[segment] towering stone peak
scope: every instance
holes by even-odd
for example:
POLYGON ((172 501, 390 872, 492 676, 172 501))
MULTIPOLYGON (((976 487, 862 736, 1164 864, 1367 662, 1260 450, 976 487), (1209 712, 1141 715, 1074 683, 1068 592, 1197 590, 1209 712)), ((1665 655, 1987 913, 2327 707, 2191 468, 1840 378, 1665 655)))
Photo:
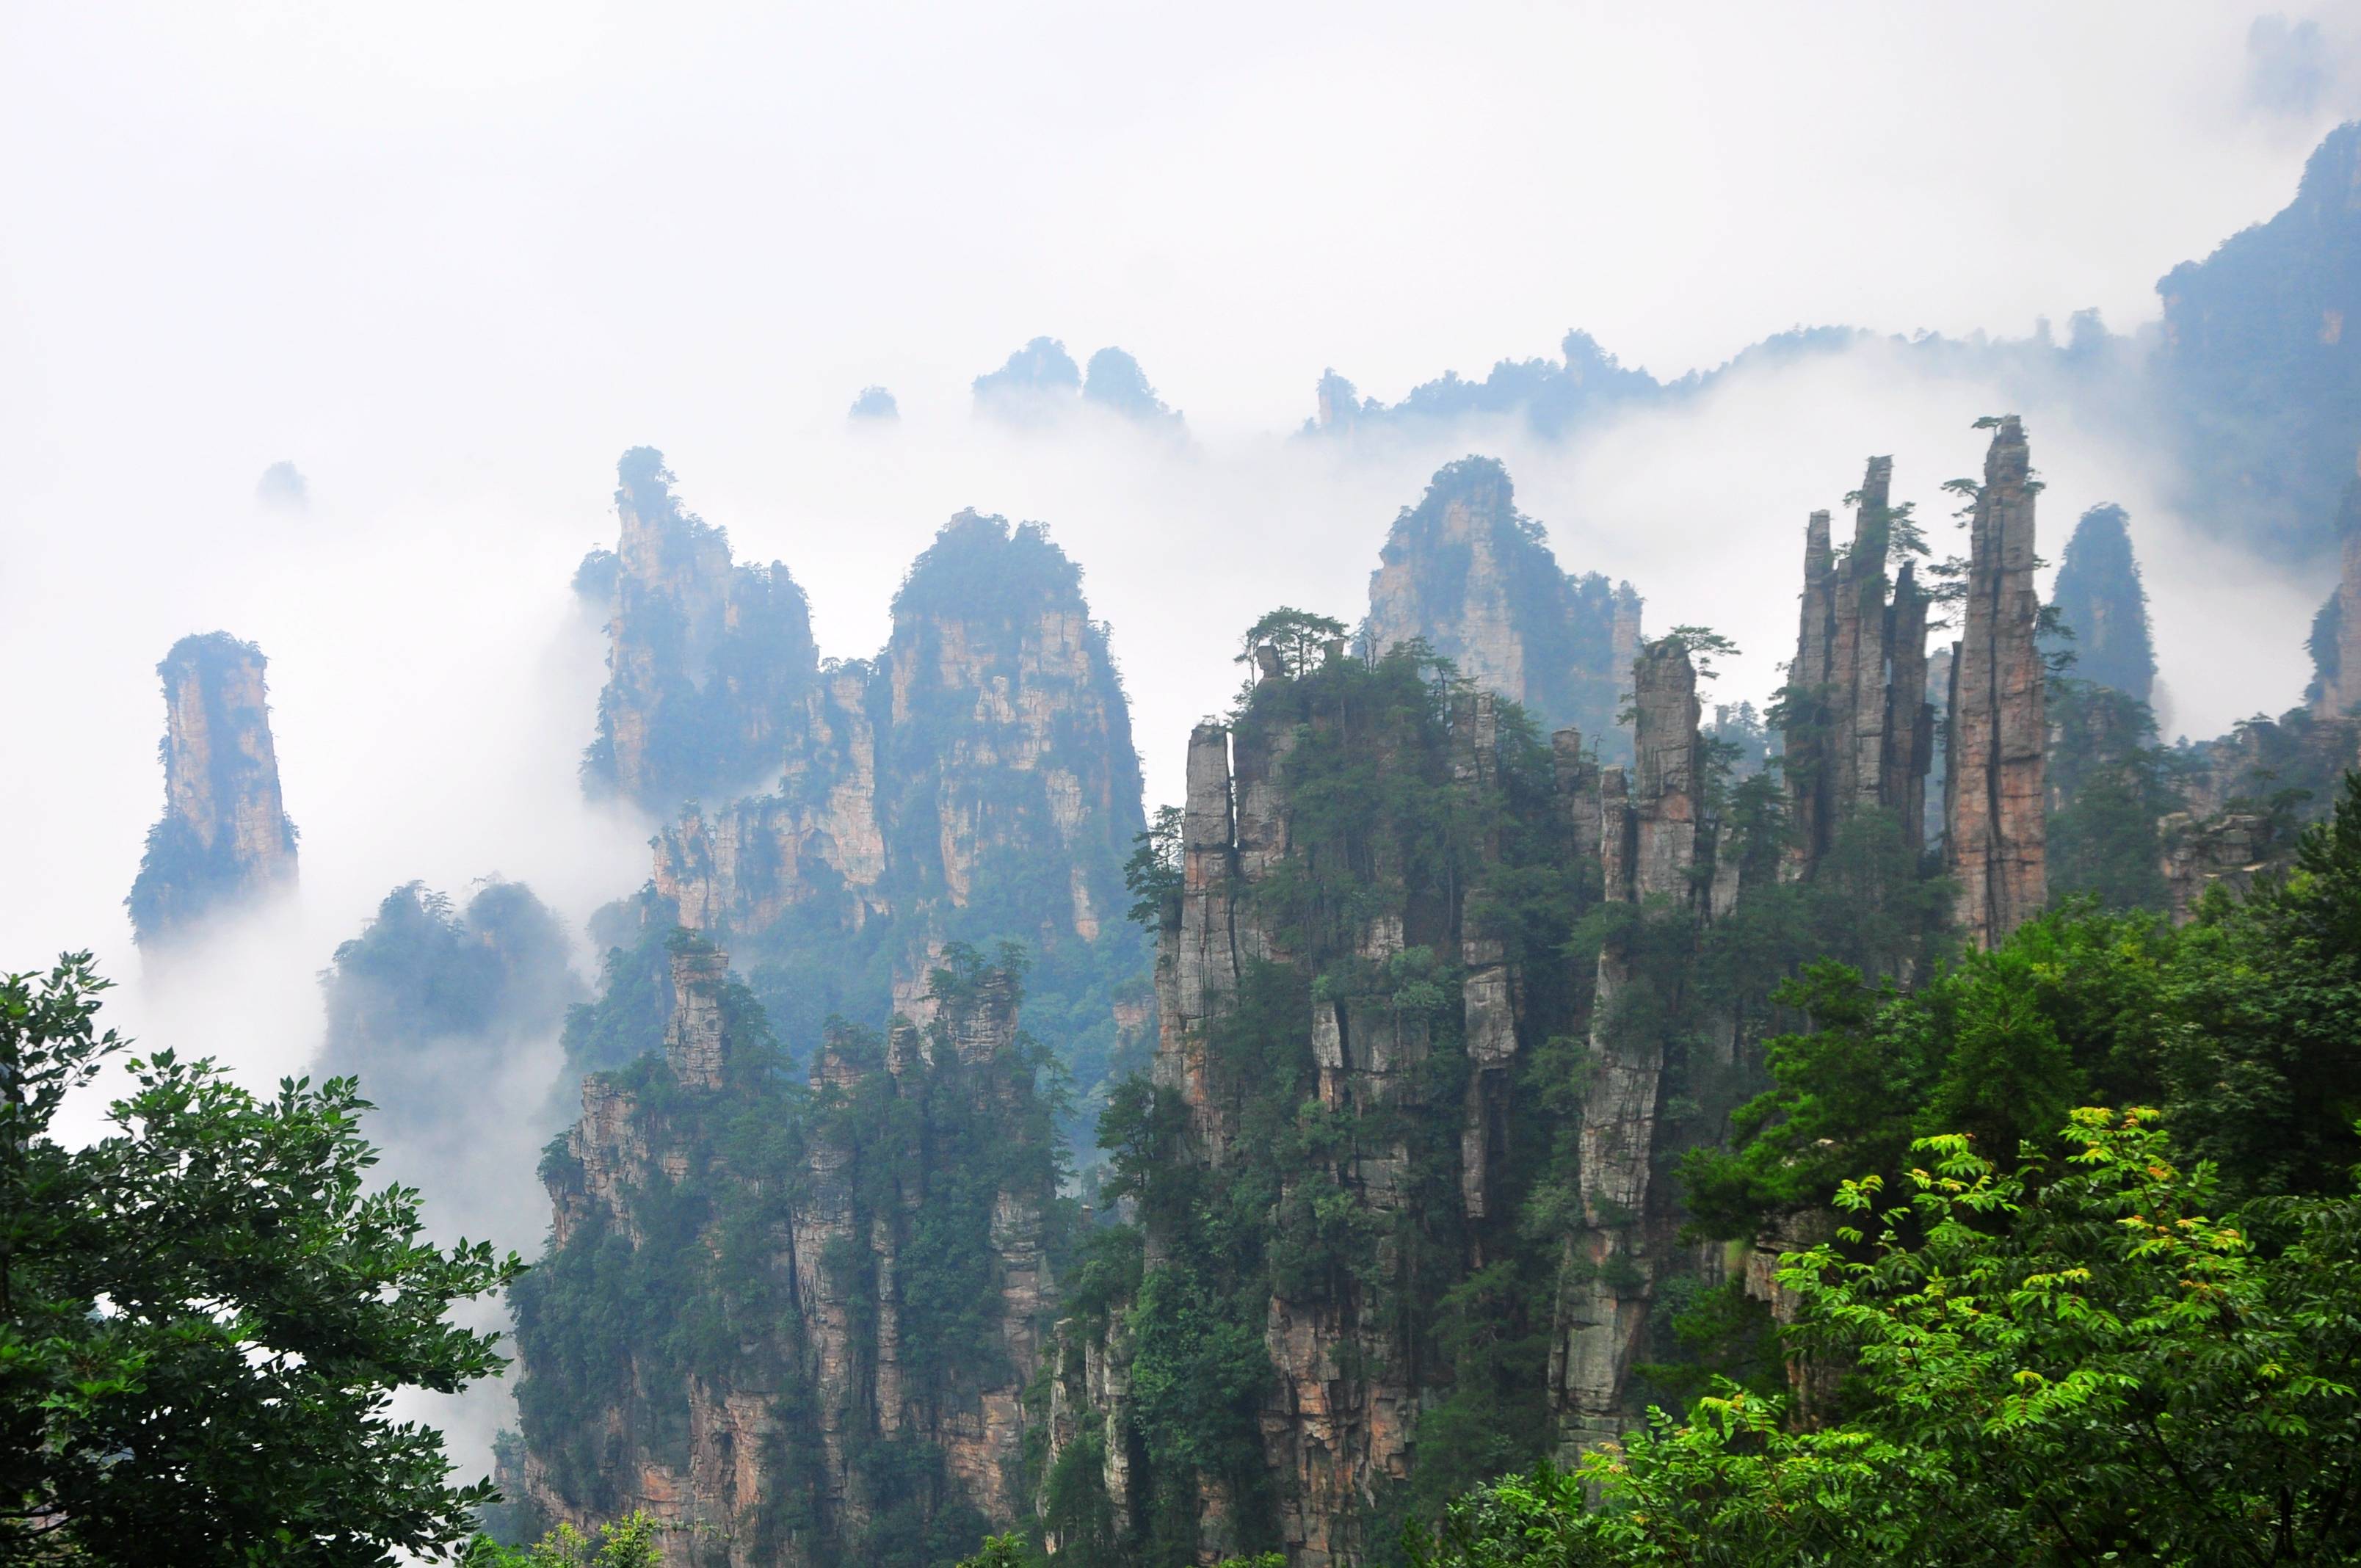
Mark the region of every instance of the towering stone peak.
POLYGON ((1122 348, 1108 346, 1096 351, 1089 361, 1082 391, 1084 400, 1130 419, 1146 422, 1176 420, 1178 416, 1159 396, 1136 359, 1122 348))
POLYGON ((1419 638, 1479 685, 1521 703, 1549 726, 1571 725, 1614 743, 1621 740, 1616 719, 1639 640, 1642 600, 1629 583, 1612 587, 1599 573, 1572 576, 1560 570, 1541 524, 1517 511, 1510 476, 1497 459, 1474 455, 1445 466, 1434 475, 1420 504, 1399 514, 1371 579, 1367 638, 1378 654, 1419 638))
POLYGON ((664 1057, 675 1079, 686 1087, 713 1090, 722 1087, 728 1048, 722 998, 729 969, 728 955, 708 942, 683 932, 672 943, 670 974, 674 1008, 664 1036, 664 1057))
POLYGON ((2340 566, 2338 583, 2314 620, 2307 645, 2314 664, 2314 677, 2305 696, 2314 716, 2324 718, 2341 718, 2361 704, 2361 477, 2346 485, 2336 518, 2340 566))
POLYGON ((2289 558, 2316 557, 2334 544, 2325 529, 2340 488, 2353 476, 2361 428, 2361 121, 2332 130, 2308 159, 2293 199, 2276 215, 2229 238, 2202 261, 2184 262, 2161 280, 2162 344, 2153 367, 2165 408, 2180 426, 2176 443, 2195 497, 2212 504, 2194 512, 2235 516, 2245 537, 2289 558))
POLYGON ((588 598, 606 592, 609 679, 600 697, 598 735, 583 759, 584 781, 593 792, 615 792, 651 810, 668 813, 686 798, 719 795, 756 784, 775 768, 784 729, 811 685, 817 663, 807 599, 784 565, 733 565, 728 534, 682 509, 660 451, 642 446, 623 454, 615 499, 621 531, 615 553, 593 552, 577 574, 577 590, 588 598))
POLYGON ((1146 966, 1145 943, 1126 921, 1123 868, 1144 822, 1126 701, 1101 625, 1091 620, 1079 570, 1040 527, 968 511, 952 518, 913 565, 894 601, 890 641, 874 661, 829 662, 783 727, 776 789, 726 805, 692 806, 657 838, 653 883, 689 928, 730 934, 796 1050, 808 1048, 829 1012, 873 1016, 900 1009, 923 1025, 932 1016, 928 980, 949 944, 1017 941, 1057 962, 1038 986, 1042 1013, 1060 1021, 1044 1033, 1086 1090, 1104 1074, 1115 1025, 1069 1039, 1070 1020, 1112 1013, 1114 985, 1146 966), (807 974, 807 984, 772 989, 774 966, 807 974))
POLYGON ((1008 400, 1055 394, 1071 397, 1081 391, 1082 373, 1060 340, 1039 335, 1011 354, 1001 368, 975 377, 972 389, 979 407, 1005 406, 1008 400))
POLYGON ((2046 901, 2044 788, 2045 669, 2037 642, 2039 607, 2034 585, 2037 484, 2031 477, 2028 449, 2018 417, 2003 418, 1991 443, 1972 515, 1971 548, 1951 678, 1946 780, 1947 867, 1958 888, 1957 920, 1963 934, 1979 947, 1990 948, 2039 911, 2046 901))
POLYGON ((1021 1520, 1020 1477, 1038 1420, 1024 1399, 1060 1297, 1049 1257, 1068 1245, 1073 1209, 1057 1199, 1058 1156, 1029 1055, 1016 1048, 1017 977, 1005 968, 955 956, 929 1047, 900 1021, 887 1037, 839 1022, 813 1055, 808 1092, 785 1086, 762 1008, 708 943, 673 943, 674 998, 663 1054, 585 1082, 581 1118, 543 1167, 555 1211, 549 1255, 516 1292, 523 1463, 513 1482, 550 1519, 583 1525, 643 1508, 663 1523, 666 1568, 906 1561, 916 1538, 969 1542, 1021 1520))
MULTIPOLYGON (((1186 789, 1160 905, 1154 1106, 1142 1155, 1202 1200, 1142 1199, 1147 1288, 1166 1299, 1221 1301, 1220 1334, 1258 1337, 1269 1377, 1238 1441, 1257 1445, 1258 1463, 1202 1468, 1171 1459, 1135 1420, 1128 1376, 1137 1347, 1127 1305, 1095 1330, 1077 1325, 1051 1398, 1050 1453, 1114 1455, 1092 1469, 1127 1541, 1183 1531, 1202 1561, 1281 1546, 1301 1565, 1354 1563, 1386 1545, 1370 1522, 1410 1472, 1422 1411, 1444 1397, 1448 1372, 1431 1353, 1433 1303, 1469 1269, 1501 1255, 1518 1222, 1528 1124, 1512 1102, 1531 1047, 1568 1025, 1554 941, 1508 935, 1483 891, 1506 865, 1525 875, 1588 857, 1573 840, 1583 813, 1561 794, 1591 779, 1579 736, 1565 736, 1561 758, 1537 745, 1489 691, 1436 681, 1433 663, 1406 650, 1372 661, 1296 652, 1272 660, 1229 722, 1199 724, 1187 742, 1186 789), (1209 1256, 1197 1218, 1235 1203, 1257 1217, 1209 1256), (1434 824, 1510 820, 1522 828, 1428 838, 1434 824), (1299 1147, 1269 1128, 1334 1128, 1299 1147), (1158 1469, 1157 1488, 1137 1486, 1135 1454, 1158 1469)), ((1151 1324, 1157 1354, 1170 1354, 1170 1330, 1151 1324)))
POLYGON ((2073 676, 2117 690, 2142 703, 2152 703, 2156 672, 2146 593, 2129 534, 2127 515, 2120 506, 2102 503, 2084 511, 2067 544, 2051 600, 2056 619, 2071 637, 2059 640, 2073 656, 2073 676))
MULTIPOLYGON (((1582 1092, 1576 1175, 1582 1219, 1562 1259, 1549 1367, 1551 1402, 1566 1440, 1584 1448, 1616 1438, 1629 1420, 1628 1383, 1670 1241, 1664 1220, 1668 1197, 1655 1179, 1667 1041, 1662 1028, 1649 1026, 1652 1009, 1670 1000, 1642 978, 1633 939, 1627 934, 1600 950, 1589 1019, 1591 1074, 1582 1092)), ((1639 906, 1641 921, 1655 923, 1684 945, 1711 912, 1717 834, 1708 815, 1696 668, 1684 642, 1672 636, 1642 648, 1633 673, 1635 767, 1608 767, 1598 777, 1602 887, 1608 901, 1639 906)))
POLYGON ((1830 513, 1816 510, 1806 522, 1798 645, 1785 693, 1784 767, 1794 831, 1788 874, 1811 878, 1846 819, 1864 810, 1892 813, 1905 845, 1923 843, 1926 779, 1934 755, 1934 711, 1927 700, 1927 598, 1918 587, 1911 562, 1890 578, 1887 565, 1909 514, 1891 499, 1892 459, 1871 457, 1857 500, 1852 540, 1840 554, 1832 544, 1830 513))
POLYGON ((293 887, 297 875, 296 829, 284 808, 267 701, 266 658, 258 646, 220 631, 181 638, 156 668, 163 685, 167 723, 160 749, 165 770, 165 810, 149 833, 139 871, 126 902, 141 948, 157 948, 185 934, 209 913, 272 890, 293 887))
POLYGON ((1135 356, 1117 346, 1102 347, 1091 356, 1085 375, 1060 341, 1044 335, 1012 354, 1002 367, 976 378, 972 385, 977 411, 1020 424, 1049 422, 1087 404, 1143 423, 1179 425, 1180 416, 1161 401, 1135 356))

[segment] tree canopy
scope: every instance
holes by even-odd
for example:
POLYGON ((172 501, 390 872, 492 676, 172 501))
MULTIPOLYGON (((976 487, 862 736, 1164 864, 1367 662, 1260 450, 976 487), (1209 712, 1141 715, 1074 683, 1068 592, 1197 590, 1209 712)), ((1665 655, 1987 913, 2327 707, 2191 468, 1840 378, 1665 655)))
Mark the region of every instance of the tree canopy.
POLYGON ((496 1497, 489 1481, 455 1486, 439 1431, 390 1417, 390 1396, 402 1386, 450 1392, 502 1368, 496 1335, 454 1326, 451 1304, 505 1288, 522 1266, 478 1243, 441 1249, 423 1241, 416 1191, 366 1184, 375 1155, 357 1129, 363 1102, 352 1079, 283 1080, 274 1097, 253 1095, 208 1060, 184 1061, 169 1050, 123 1057, 128 1043, 96 1023, 103 981, 86 954, 67 955, 46 975, 0 975, 0 1560, 38 1563, 153 1562, 165 1542, 174 1562, 389 1563, 404 1555, 446 1556, 474 1532, 474 1510, 496 1497), (117 1057, 131 1079, 96 1142, 71 1148, 51 1132, 60 1109, 117 1057))

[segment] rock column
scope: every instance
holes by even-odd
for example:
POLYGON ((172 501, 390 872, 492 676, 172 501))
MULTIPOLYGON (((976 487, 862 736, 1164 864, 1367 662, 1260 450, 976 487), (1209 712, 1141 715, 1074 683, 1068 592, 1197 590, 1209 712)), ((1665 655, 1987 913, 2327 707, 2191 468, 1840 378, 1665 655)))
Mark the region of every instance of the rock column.
POLYGON ((2045 670, 2036 641, 2039 606, 2034 587, 2037 488, 2030 479, 2028 449, 2019 419, 2003 420, 1988 452, 1973 517, 1967 596, 1952 668, 1949 767, 1946 779, 1947 863, 1958 889, 1957 923, 1974 945, 1990 948, 2039 910, 2046 901, 2044 817, 2045 670))
MULTIPOLYGON (((1583 1229, 1571 1244, 1562 1270, 1550 1370, 1552 1390, 1568 1441, 1583 1447, 1615 1437, 1622 1429, 1625 1385, 1650 1302, 1653 1264, 1646 1223, 1665 1047, 1663 1031, 1633 1014, 1625 993, 1641 981, 1629 938, 1611 944, 1600 956, 1590 1038, 1595 1074, 1585 1096, 1577 1153, 1583 1229)), ((1699 855, 1705 805, 1696 673, 1686 650, 1670 641, 1642 650, 1634 667, 1636 766, 1628 780, 1620 768, 1606 769, 1600 782, 1605 896, 1609 900, 1653 908, 1640 917, 1693 923, 1700 916, 1699 855)))

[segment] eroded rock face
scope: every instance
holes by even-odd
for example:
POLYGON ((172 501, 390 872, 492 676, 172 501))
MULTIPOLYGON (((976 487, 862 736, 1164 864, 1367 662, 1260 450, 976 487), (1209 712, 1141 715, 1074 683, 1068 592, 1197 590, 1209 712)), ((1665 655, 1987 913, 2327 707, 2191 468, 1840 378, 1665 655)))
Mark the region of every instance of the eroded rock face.
MULTIPOLYGON (((1212 1192, 1273 1182, 1271 1253, 1237 1288, 1262 1309, 1252 1322, 1269 1372, 1254 1423, 1260 1460, 1247 1474, 1158 1470, 1155 1494, 1142 1495, 1137 1466, 1160 1464, 1130 1417, 1131 1302, 1120 1303, 1087 1333, 1071 1325, 1060 1342, 1049 1439, 1051 1461, 1087 1442, 1117 1531, 1147 1529, 1145 1509, 1186 1508, 1200 1561, 1272 1545, 1312 1568, 1362 1562, 1382 1547, 1370 1525, 1413 1472, 1421 1418, 1450 1391, 1451 1367, 1433 1346, 1433 1303, 1461 1277, 1511 1251, 1533 1153, 1517 1098, 1532 1047, 1568 1025, 1577 992, 1546 943, 1545 1001, 1534 1001, 1524 953, 1484 913, 1499 868, 1590 861, 1599 837, 1598 765, 1575 730, 1560 732, 1549 752, 1508 762, 1512 731, 1499 696, 1463 684, 1430 708, 1407 658, 1372 667, 1340 656, 1307 672, 1268 660, 1251 700, 1231 724, 1202 723, 1190 737, 1175 893, 1166 903, 1157 974, 1159 1037, 1153 1066, 1161 1168, 1193 1168, 1212 1192), (1335 1131, 1320 1153, 1271 1164, 1269 1119, 1335 1131), (1425 810, 1470 827, 1457 871, 1444 875, 1424 836, 1425 810), (1349 806, 1334 795, 1338 778, 1407 780, 1401 806, 1378 805, 1357 784, 1349 806)), ((1170 1291, 1200 1265, 1202 1239, 1144 1212, 1144 1269, 1170 1291)), ((1695 773, 1696 704, 1690 690, 1688 757, 1657 756, 1650 774, 1695 773)), ((1668 855, 1675 806, 1652 813, 1646 853, 1668 855)), ((1582 871, 1576 896, 1595 896, 1596 876, 1582 871)))
POLYGON ((616 552, 594 552, 576 578, 585 599, 603 596, 609 642, 609 679, 600 697, 598 735, 584 757, 583 780, 595 792, 615 792, 654 812, 671 812, 686 799, 721 796, 757 783, 776 767, 784 732, 813 678, 817 662, 806 598, 784 565, 733 565, 728 534, 682 508, 660 452, 642 446, 622 455, 615 500, 621 530, 616 552))
POLYGON ((2341 720, 2361 704, 2361 478, 2347 486, 2336 519, 2340 567, 2338 584, 2316 618, 2308 645, 2314 663, 2314 677, 2305 696, 2315 718, 2341 720))
MULTIPOLYGON (((852 938, 890 951, 893 1004, 923 1014, 927 978, 946 940, 1020 940, 1038 951, 1112 936, 1125 942, 1122 867, 1144 822, 1126 705, 1100 626, 1091 620, 1077 571, 1038 527, 964 512, 946 525, 897 595, 892 638, 877 660, 829 663, 801 696, 780 739, 778 788, 718 807, 692 806, 657 839, 653 882, 689 928, 726 933, 743 948, 767 956, 775 944, 852 938)), ((887 996, 842 998, 847 1004, 883 1009, 887 996)))
MULTIPOLYGON (((1620 941, 1601 950, 1591 1013, 1591 1078, 1583 1094, 1577 1173, 1583 1222, 1562 1264, 1549 1372, 1552 1399, 1568 1442, 1584 1448, 1620 1436, 1629 1417, 1624 1393, 1667 1241, 1657 1220, 1664 1195, 1653 1190, 1659 1109, 1666 1062, 1664 1035, 1624 1006, 1624 995, 1638 981, 1632 951, 1620 941)), ((1605 897, 1643 908, 1643 917, 1685 932, 1708 917, 1715 834, 1708 818, 1696 671, 1686 649, 1671 639, 1642 651, 1634 671, 1635 768, 1607 768, 1598 780, 1605 897)))
POLYGON ((1961 636, 1955 648, 1949 714, 1949 742, 1946 782, 1947 867, 1958 888, 1957 920, 1963 934, 1979 947, 1992 947, 2040 910, 2047 899, 2044 800, 2045 669, 2036 641, 2039 608, 2035 587, 2035 488, 2029 486, 2029 456, 2021 422, 2008 415, 1993 435, 1973 514, 1966 597, 1960 608, 1961 636))
POLYGON ((1913 848, 1923 842, 1926 780, 1934 755, 1935 717, 1927 698, 1927 600, 1907 561, 1890 582, 1887 570, 1894 513, 1890 499, 1892 459, 1873 457, 1861 489, 1851 546, 1839 561, 1831 543, 1829 513, 1813 512, 1806 528, 1804 589, 1797 653, 1789 675, 1789 718, 1784 735, 1785 773, 1795 829, 1788 872, 1808 880, 1846 817, 1868 809, 1890 812, 1913 848))
POLYGON ((816 1564, 866 1560, 883 1519, 948 1519, 952 1532, 1005 1527, 1021 1518, 1024 1447, 1037 1417, 1025 1401, 1060 1295, 1049 1261, 1056 1165, 1018 1032, 1018 984, 1013 970, 955 961, 928 1028, 896 1018, 884 1036, 841 1025, 814 1055, 807 1098, 784 1095, 762 1011, 712 945, 685 934, 671 948, 673 1003, 663 1055, 585 1082, 582 1115, 544 1172, 555 1208, 551 1254, 518 1298, 525 1493, 545 1517, 585 1524, 642 1508, 664 1523, 667 1564, 816 1564), (982 1318, 961 1291, 981 1289, 982 1318))
POLYGON ((1371 583, 1367 636, 1378 654, 1419 637, 1480 686, 1523 705, 1546 725, 1573 725, 1620 750, 1624 742, 1616 717, 1640 637, 1641 599, 1629 583, 1613 586, 1599 573, 1574 576, 1560 570, 1540 524, 1516 511, 1510 476, 1497 460, 1470 456, 1438 470, 1421 503, 1398 516, 1371 583))
POLYGON ((297 877, 296 830, 284 807, 267 702, 266 659, 258 647, 219 631, 181 639, 159 665, 166 703, 164 815, 150 831, 138 875, 126 902, 141 948, 154 950, 186 934, 208 914, 294 884, 297 877))

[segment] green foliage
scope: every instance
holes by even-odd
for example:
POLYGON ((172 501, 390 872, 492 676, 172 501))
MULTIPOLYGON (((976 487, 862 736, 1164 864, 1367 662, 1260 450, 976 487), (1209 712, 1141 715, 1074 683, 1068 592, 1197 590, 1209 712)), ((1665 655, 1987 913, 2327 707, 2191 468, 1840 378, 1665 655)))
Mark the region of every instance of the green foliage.
POLYGON ((1297 679, 1316 668, 1329 645, 1344 639, 1346 629, 1343 622, 1330 617, 1283 606, 1263 615, 1242 636, 1242 650, 1234 662, 1244 663, 1254 662, 1258 649, 1268 646, 1275 650, 1285 675, 1297 679))
POLYGON ((185 1062, 167 1049, 122 1060, 131 1083, 97 1141, 69 1148, 50 1135, 56 1114, 126 1043, 95 1022, 102 990, 86 955, 68 955, 46 976, 0 976, 0 1556, 13 1562, 147 1562, 167 1542, 172 1561, 392 1563, 402 1553, 445 1554, 472 1533, 474 1510, 494 1497, 489 1482, 453 1486, 439 1432, 387 1417, 387 1397, 402 1386, 450 1392, 501 1369, 495 1336, 452 1326, 449 1307, 505 1287, 522 1268, 480 1243, 443 1251, 423 1242, 416 1191, 363 1185, 375 1156, 357 1130, 362 1102, 352 1080, 285 1080, 269 1100, 237 1088, 209 1061, 185 1062))
POLYGON ((447 896, 415 883, 392 890, 360 936, 340 945, 322 980, 328 1014, 324 1069, 367 1077, 377 1108, 372 1125, 390 1134, 418 1134, 448 1120, 450 1083, 491 1073, 508 1054, 547 1034, 579 992, 570 968, 566 933, 555 916, 522 884, 495 881, 478 889, 461 916, 447 896))
POLYGON ((463 1568, 656 1568, 662 1557, 659 1541, 663 1526, 644 1510, 635 1510, 627 1517, 599 1525, 594 1536, 587 1536, 570 1524, 561 1523, 529 1549, 507 1548, 481 1536, 471 1543, 463 1559, 463 1568))
POLYGON ((1179 895, 1183 883, 1180 860, 1182 811, 1179 806, 1159 806, 1150 823, 1134 840, 1136 848, 1125 869, 1126 886, 1135 899, 1126 915, 1130 920, 1154 931, 1179 921, 1179 895))
POLYGON ((1849 1222, 1834 1242, 1783 1257, 1779 1278, 1799 1301, 1796 1337, 1856 1367, 1852 1417, 1825 1431, 1788 1431, 1775 1401, 1733 1387, 1704 1400, 1687 1422, 1659 1414, 1622 1447, 1594 1450, 1572 1475, 1542 1469, 1454 1503, 1437 1530, 1410 1538, 1420 1565, 1631 1563, 2026 1564, 2131 1562, 2197 1564, 2345 1561, 2360 1551, 2361 1331, 2350 1307, 2361 1288, 2361 1198, 2262 1199, 2217 1220, 2211 1171, 2179 1168, 2153 1112, 2076 1111, 2068 1123, 2067 1158, 2010 1171, 1978 1155, 1960 1133, 1916 1140, 1897 1205, 1881 1210, 1882 1177, 1845 1182, 1836 1200, 1849 1222))
POLYGON ((2154 719, 2146 701, 2113 686, 2080 679, 2054 678, 2048 682, 2047 711, 2053 739, 2046 765, 2050 806, 2047 820, 2048 885, 2054 897, 2090 897, 2109 909, 2164 909, 2169 899, 2161 871, 2157 820, 2180 805, 2171 784, 2178 766, 2171 753, 2157 745, 2154 719))

